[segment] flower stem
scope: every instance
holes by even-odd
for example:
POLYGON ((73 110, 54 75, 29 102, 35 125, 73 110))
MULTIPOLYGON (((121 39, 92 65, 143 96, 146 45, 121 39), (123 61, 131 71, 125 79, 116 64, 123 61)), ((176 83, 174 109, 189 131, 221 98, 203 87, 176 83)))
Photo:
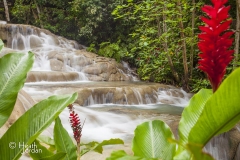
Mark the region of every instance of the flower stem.
POLYGON ((80 150, 80 143, 77 143, 77 160, 80 160, 81 155, 80 150))

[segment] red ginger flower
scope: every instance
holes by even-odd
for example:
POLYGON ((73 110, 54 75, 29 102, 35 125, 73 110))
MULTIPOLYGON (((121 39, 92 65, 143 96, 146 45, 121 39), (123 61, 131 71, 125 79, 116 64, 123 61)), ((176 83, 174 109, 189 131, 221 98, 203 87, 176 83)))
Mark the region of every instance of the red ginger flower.
POLYGON ((207 25, 198 27, 203 32, 198 35, 200 40, 198 46, 201 52, 199 55, 201 59, 199 61, 199 67, 202 71, 206 72, 212 86, 214 93, 220 85, 226 70, 227 65, 229 64, 233 57, 232 55, 234 51, 229 49, 233 41, 230 37, 234 32, 230 31, 225 32, 230 26, 232 20, 228 20, 229 17, 228 12, 231 6, 223 6, 229 0, 212 0, 213 6, 206 5, 202 7, 202 11, 206 13, 211 19, 205 17, 201 17, 201 20, 207 25))
POLYGON ((76 139, 77 144, 80 144, 80 139, 82 135, 81 132, 82 132, 82 128, 80 120, 78 114, 77 115, 74 111, 73 105, 72 104, 68 105, 68 106, 70 114, 69 119, 70 119, 70 123, 73 131, 74 137, 75 141, 76 139))

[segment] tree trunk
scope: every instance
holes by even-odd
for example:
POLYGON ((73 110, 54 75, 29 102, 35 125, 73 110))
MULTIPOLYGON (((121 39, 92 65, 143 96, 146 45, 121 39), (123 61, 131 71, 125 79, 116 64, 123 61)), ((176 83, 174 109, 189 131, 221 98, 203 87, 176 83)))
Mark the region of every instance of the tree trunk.
POLYGON ((5 11, 6 21, 8 21, 9 23, 10 19, 8 8, 8 5, 6 0, 3 0, 5 11))
POLYGON ((39 22, 42 29, 43 27, 43 25, 41 20, 41 16, 40 13, 41 15, 40 9, 36 1, 37 0, 34 0, 35 5, 36 5, 38 16, 39 22))
POLYGON ((179 25, 181 32, 180 30, 180 34, 183 48, 182 58, 183 58, 184 76, 183 81, 183 88, 187 91, 189 91, 188 82, 189 81, 188 74, 189 74, 188 71, 187 56, 186 41, 185 42, 184 28, 182 18, 182 12, 180 0, 178 0, 177 3, 178 8, 179 12, 179 17, 178 15, 179 21, 179 25))
POLYGON ((234 70, 238 65, 239 67, 238 63, 239 47, 239 42, 240 36, 239 38, 240 34, 240 14, 239 16, 240 12, 240 0, 237 0, 236 2, 237 8, 236 6, 237 10, 236 25, 235 41, 235 49, 234 47, 235 52, 235 56, 233 66, 234 70))
MULTIPOLYGON (((191 37, 192 35, 192 39, 194 42, 195 33, 194 35, 195 21, 195 0, 192 0, 192 5, 193 9, 192 14, 192 34, 191 37)), ((190 73, 190 78, 192 78, 193 66, 193 64, 194 52, 195 54, 194 49, 194 44, 191 45, 190 54, 190 69, 189 67, 190 73)))
MULTIPOLYGON (((167 56, 168 62, 169 65, 174 78, 175 78, 176 82, 180 83, 178 82, 180 82, 179 76, 174 67, 171 56, 170 55, 168 52, 168 46, 167 39, 165 39, 163 46, 164 44, 164 51, 165 51, 167 56)), ((166 16, 164 12, 163 15, 163 32, 167 32, 166 16)), ((166 9, 165 5, 164 4, 163 13, 166 9)), ((159 36, 160 38, 160 35, 159 36)))

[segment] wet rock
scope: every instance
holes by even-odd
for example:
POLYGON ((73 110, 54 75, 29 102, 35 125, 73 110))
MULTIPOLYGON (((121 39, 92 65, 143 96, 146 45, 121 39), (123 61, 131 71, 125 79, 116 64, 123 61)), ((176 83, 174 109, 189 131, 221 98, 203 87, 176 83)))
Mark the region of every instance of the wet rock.
POLYGON ((234 160, 239 160, 239 153, 238 153, 240 141, 240 130, 238 130, 238 127, 240 127, 240 124, 237 124, 236 126, 229 131, 214 137, 214 138, 211 139, 205 147, 205 151, 209 153, 217 160, 227 160, 225 159, 234 160))
POLYGON ((63 62, 56 59, 50 59, 50 62, 51 70, 56 71, 62 71, 64 67, 64 66, 63 62))
POLYGON ((19 41, 19 50, 21 47, 22 49, 24 45, 22 42, 20 34, 24 35, 28 35, 35 40, 31 43, 32 47, 36 47, 40 45, 38 44, 41 44, 39 40, 37 40, 35 36, 42 37, 51 36, 51 41, 48 42, 53 43, 62 47, 66 47, 64 45, 72 46, 72 48, 79 49, 83 49, 83 46, 79 44, 75 41, 71 40, 67 40, 67 39, 53 34, 49 31, 47 30, 38 28, 33 26, 20 24, 0 24, 0 38, 4 41, 5 41, 8 47, 10 47, 13 38, 18 39, 19 41))
POLYGON ((102 73, 102 70, 99 68, 94 66, 90 66, 88 67, 83 69, 82 71, 85 73, 94 75, 98 75, 102 73))
POLYGON ((31 36, 30 39, 30 48, 35 48, 42 47, 41 43, 42 45, 42 43, 41 39, 37 36, 31 36))
POLYGON ((88 103, 91 103, 87 101, 89 100, 88 99, 91 95, 92 94, 92 90, 87 88, 83 88, 85 89, 82 89, 78 91, 78 95, 79 95, 76 101, 77 104, 81 104, 83 106, 88 103))
POLYGON ((79 74, 76 72, 61 72, 57 71, 53 72, 47 71, 30 71, 27 76, 26 82, 32 82, 49 81, 54 81, 52 82, 61 81, 70 81, 79 80, 79 74))

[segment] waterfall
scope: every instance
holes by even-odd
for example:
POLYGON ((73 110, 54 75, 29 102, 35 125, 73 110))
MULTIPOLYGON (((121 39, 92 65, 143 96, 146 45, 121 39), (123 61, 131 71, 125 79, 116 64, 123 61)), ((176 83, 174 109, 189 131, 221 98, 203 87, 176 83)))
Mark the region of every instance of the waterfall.
MULTIPOLYGON (((78 43, 55 35, 46 30, 26 25, 17 25, 0 23, 0 34, 7 47, 3 51, 0 55, 0 57, 10 50, 25 53, 31 50, 35 55, 35 59, 32 71, 28 73, 28 77, 23 89, 29 94, 34 101, 38 102, 52 95, 69 94, 77 91, 78 97, 74 105, 76 112, 80 115, 81 121, 87 120, 84 125, 82 141, 87 142, 95 140, 98 141, 111 138, 121 138, 125 140, 127 145, 130 145, 134 130, 137 125, 147 120, 160 119, 166 122, 172 127, 174 132, 177 132, 176 127, 183 109, 187 105, 192 94, 187 93, 181 89, 171 86, 154 83, 139 82, 135 70, 130 68, 127 62, 120 64, 111 58, 101 57, 93 53, 88 52, 78 43)), ((205 146, 206 150, 212 154, 217 159, 227 159, 227 154, 230 150, 228 146, 229 141, 226 141, 226 134, 217 139, 214 139, 205 146), (225 149, 221 149, 222 145, 227 147, 225 149)), ((63 125, 72 136, 72 131, 68 121, 68 111, 66 108, 60 115, 63 125)), ((52 132, 53 124, 43 133, 52 136, 52 132)), ((235 157, 239 157, 240 147, 239 145, 235 157)), ((29 109, 29 104, 27 102, 23 108, 29 109)), ((24 99, 20 94, 19 98, 24 99)))

